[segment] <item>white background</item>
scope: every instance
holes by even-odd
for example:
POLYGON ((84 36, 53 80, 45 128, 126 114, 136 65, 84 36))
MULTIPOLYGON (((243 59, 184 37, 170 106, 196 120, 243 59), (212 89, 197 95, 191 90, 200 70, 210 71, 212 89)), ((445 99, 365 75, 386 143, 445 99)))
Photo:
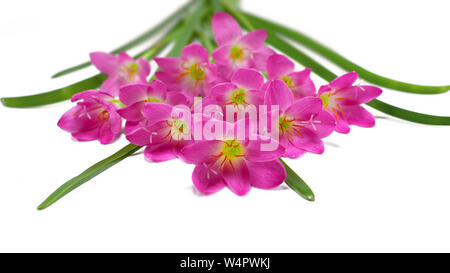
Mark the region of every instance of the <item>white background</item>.
MULTIPOLYGON (((393 119, 377 119, 376 128, 366 129, 353 127, 349 135, 331 135, 324 155, 308 155, 288 163, 309 183, 316 195, 316 202, 307 202, 292 191, 282 188, 271 191, 254 189, 245 197, 236 196, 226 189, 212 196, 201 197, 193 193, 191 179, 192 166, 173 161, 151 165, 140 155, 129 158, 87 183, 44 211, 36 211, 37 205, 62 183, 127 144, 124 138, 111 145, 102 146, 96 142, 78 144, 56 126, 57 120, 71 105, 68 101, 54 105, 32 109, 10 109, 0 106, 0 251, 9 252, 83 251, 170 252, 189 251, 202 252, 217 251, 288 252, 409 251, 450 251, 450 185, 449 172, 450 128, 418 125, 393 119)), ((449 17, 450 3, 446 1, 259 1, 243 0, 243 8, 301 30, 328 45, 357 63, 379 74, 401 80, 421 84, 439 85, 450 84, 449 17)), ((90 51, 110 50, 139 34, 158 22, 185 1, 3 1, 0 5, 0 97, 37 93, 66 85, 96 73, 93 68, 58 79, 50 79, 50 75, 59 70, 86 60, 90 51)), ((411 95, 385 89, 381 99, 395 105, 432 114, 450 115, 450 94, 431 96, 411 95)), ((340 74, 344 72, 325 62, 329 68, 340 74)), ((319 78, 314 77, 318 86, 325 83, 319 78)), ((371 109, 375 115, 385 115, 371 109)))

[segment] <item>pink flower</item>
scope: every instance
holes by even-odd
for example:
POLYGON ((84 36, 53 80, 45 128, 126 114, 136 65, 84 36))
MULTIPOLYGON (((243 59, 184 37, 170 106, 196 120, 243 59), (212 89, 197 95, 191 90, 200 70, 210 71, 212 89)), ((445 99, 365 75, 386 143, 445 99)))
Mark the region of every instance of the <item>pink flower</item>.
POLYGON ((143 107, 142 112, 145 118, 135 130, 127 134, 126 138, 132 143, 141 146, 146 146, 144 154, 147 159, 153 162, 160 162, 169 160, 177 157, 181 148, 192 142, 191 115, 189 109, 178 108, 185 111, 179 113, 179 115, 174 115, 174 107, 163 103, 149 102, 143 107))
POLYGON ((368 102, 379 96, 383 91, 379 88, 374 86, 364 85, 352 85, 357 79, 359 75, 355 72, 350 72, 333 80, 327 85, 320 87, 318 94, 323 102, 324 109, 330 113, 335 117, 337 124, 335 130, 340 133, 348 133, 350 130, 349 125, 356 125, 362 127, 373 127, 375 123, 374 117, 359 104, 368 102))
POLYGON ((121 135, 121 126, 122 122, 120 117, 116 110, 116 106, 114 103, 114 97, 102 92, 95 90, 88 90, 74 95, 71 100, 72 102, 79 101, 76 106, 65 113, 58 122, 58 126, 62 129, 71 133, 73 137, 79 141, 89 141, 98 139, 101 144, 108 144, 113 142, 121 135))
POLYGON ((150 73, 150 65, 145 59, 141 58, 135 60, 124 52, 119 53, 118 56, 102 52, 92 52, 90 56, 92 64, 104 74, 108 75, 108 77, 102 84, 100 88, 101 91, 106 92, 113 96, 117 95, 120 87, 129 83, 146 83, 147 77, 150 73))
POLYGON ((144 116, 141 111, 145 104, 149 102, 160 103, 165 103, 173 106, 180 105, 191 105, 188 99, 182 92, 172 91, 168 92, 165 84, 160 81, 156 80, 148 84, 141 83, 133 84, 129 84, 122 87, 119 92, 119 100, 126 106, 116 111, 127 121, 125 128, 126 132, 132 131, 144 118, 144 116))
POLYGON ((268 58, 267 65, 267 71, 269 80, 273 80, 278 79, 284 81, 292 92, 294 96, 294 99, 298 99, 309 96, 314 96, 316 92, 316 89, 313 82, 310 78, 311 69, 307 68, 299 72, 294 72, 295 64, 289 59, 285 56, 280 54, 274 54, 268 58))
MULTIPOLYGON (((254 140, 250 140, 248 133, 243 141, 236 138, 234 133, 227 132, 221 140, 205 140, 196 142, 185 147, 181 151, 180 158, 190 164, 195 164, 196 166, 192 175, 192 179, 195 186, 202 194, 210 194, 218 191, 226 186, 237 195, 244 195, 250 190, 251 186, 263 189, 271 189, 281 184, 284 180, 286 176, 285 170, 278 158, 283 153, 283 149, 279 144, 277 149, 273 151, 261 151, 261 139, 254 140)), ((235 133, 239 126, 244 126, 241 122, 248 123, 248 119, 242 119, 234 124, 227 124, 233 128, 235 133)))
POLYGON ((244 35, 242 34, 242 30, 238 23, 228 14, 224 12, 219 12, 214 14, 212 21, 212 29, 217 43, 219 47, 211 54, 218 65, 220 65, 219 72, 224 77, 228 79, 231 75, 233 71, 239 68, 254 68, 265 72, 267 59, 274 51, 265 46, 264 43, 267 37, 267 32, 263 29, 255 30, 244 35))
POLYGON ((232 105, 239 109, 243 109, 246 106, 251 105, 258 106, 264 103, 264 92, 262 89, 264 82, 264 77, 257 71, 250 69, 238 69, 231 79, 231 82, 216 84, 211 90, 211 96, 215 102, 222 106, 232 105))
POLYGON ((167 85, 169 90, 185 92, 191 96, 205 95, 209 94, 209 88, 218 81, 216 74, 216 65, 209 62, 209 55, 207 50, 199 44, 191 44, 183 48, 180 58, 176 57, 156 58, 154 59, 162 71, 155 73, 156 77, 167 85))
POLYGON ((286 148, 283 157, 297 158, 305 152, 309 152, 318 154, 323 153, 324 149, 323 143, 321 139, 331 134, 335 127, 335 120, 330 114, 322 109, 322 103, 321 99, 313 97, 307 97, 294 101, 294 97, 292 93, 284 82, 280 80, 273 80, 270 84, 266 93, 265 100, 265 104, 270 105, 279 105, 279 114, 278 127, 280 144, 286 148))

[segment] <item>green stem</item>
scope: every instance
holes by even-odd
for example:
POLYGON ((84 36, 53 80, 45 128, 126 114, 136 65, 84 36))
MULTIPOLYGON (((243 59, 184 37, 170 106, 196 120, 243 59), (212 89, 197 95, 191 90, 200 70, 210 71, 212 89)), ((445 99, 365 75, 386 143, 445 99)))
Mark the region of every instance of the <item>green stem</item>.
MULTIPOLYGON (((192 4, 192 1, 190 1, 178 9, 173 13, 161 22, 144 33, 134 39, 123 45, 115 49, 110 52, 112 54, 116 54, 123 51, 126 51, 135 47, 140 44, 149 39, 158 33, 163 29, 167 27, 168 24, 172 23, 176 24, 176 20, 181 18, 181 16, 187 12, 192 4)), ((85 68, 91 65, 91 62, 87 62, 65 69, 53 75, 52 78, 56 78, 85 68)))
MULTIPOLYGON (((94 89, 100 86, 102 82, 106 79, 106 75, 102 74, 99 74, 94 76, 62 88, 51 91, 33 95, 16 97, 11 97, 1 98, 1 101, 4 106, 18 108, 25 108, 46 105, 59 102, 70 99, 75 94, 90 89, 94 89)), ((150 59, 160 52, 168 45, 171 40, 170 37, 163 37, 149 48, 136 56, 137 57, 143 56, 148 59, 150 59)), ((174 32, 168 36, 174 35, 179 32, 174 32)))
POLYGON ((442 86, 429 86, 412 84, 391 79, 379 75, 369 71, 345 58, 341 55, 304 34, 290 28, 283 26, 272 21, 267 20, 245 12, 243 12, 246 18, 250 22, 255 26, 279 33, 308 48, 322 56, 347 71, 356 71, 360 77, 372 83, 382 87, 404 92, 420 94, 437 94, 446 92, 450 90, 450 85, 442 86))
POLYGON ((300 195, 300 196, 309 201, 314 201, 315 199, 314 193, 313 193, 311 189, 306 183, 306 182, 297 175, 281 158, 280 160, 285 168, 287 176, 286 177, 285 181, 288 186, 300 195))
MULTIPOLYGON (((327 81, 331 81, 337 77, 334 73, 330 71, 325 67, 313 59, 290 44, 279 38, 276 34, 269 32, 267 42, 285 54, 306 67, 310 67, 312 71, 327 81)), ((391 105, 379 100, 375 99, 370 102, 367 105, 389 115, 405 120, 417 123, 432 125, 450 125, 450 117, 444 116, 437 116, 420 113, 404 109, 391 105)))
POLYGON ((51 194, 38 206, 38 210, 44 209, 48 207, 57 201, 70 192, 96 176, 109 168, 113 166, 140 149, 142 146, 137 146, 133 144, 129 144, 112 155, 104 159, 93 165, 87 169, 77 176, 71 179, 62 185, 51 194))
POLYGON ((196 27, 201 20, 206 9, 205 6, 204 0, 197 0, 197 5, 189 16, 185 18, 184 24, 181 28, 181 33, 175 41, 175 43, 168 55, 170 57, 176 57, 180 55, 183 47, 186 46, 191 39, 196 27))

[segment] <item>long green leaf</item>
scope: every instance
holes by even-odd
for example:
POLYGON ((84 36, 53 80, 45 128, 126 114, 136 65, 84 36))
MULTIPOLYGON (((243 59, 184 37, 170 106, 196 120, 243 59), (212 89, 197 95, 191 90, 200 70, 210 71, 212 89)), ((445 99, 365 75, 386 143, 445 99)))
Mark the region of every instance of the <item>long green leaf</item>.
MULTIPOLYGON (((269 32, 267 42, 285 54, 301 64, 312 69, 312 71, 327 81, 330 81, 337 77, 337 76, 319 63, 287 42, 278 37, 274 32, 269 32)), ((417 123, 433 125, 450 125, 450 117, 446 116, 437 116, 420 113, 404 109, 391 105, 379 100, 375 99, 370 102, 367 105, 389 115, 405 120, 417 123)))
POLYGON ((175 57, 180 55, 183 47, 187 45, 191 38, 197 26, 200 22, 203 15, 206 10, 204 0, 197 0, 197 5, 189 16, 185 18, 184 24, 181 28, 181 33, 175 41, 174 46, 168 54, 169 57, 175 57))
POLYGON ((450 85, 442 86, 429 86, 412 84, 391 79, 374 73, 350 61, 331 49, 325 46, 304 34, 292 29, 248 13, 243 13, 250 22, 255 26, 276 32, 283 35, 296 42, 312 50, 347 71, 356 71, 360 77, 376 85, 399 91, 420 94, 435 94, 444 93, 450 90, 450 85))
MULTIPOLYGON (((78 82, 62 88, 47 92, 33 95, 17 97, 13 97, 1 98, 2 104, 8 107, 24 108, 40 106, 55 103, 69 99, 75 94, 88 89, 94 89, 100 86, 102 82, 106 79, 106 75, 102 74, 99 74, 89 78, 78 82)), ((172 29, 169 34, 163 37, 149 48, 135 56, 138 57, 142 57, 149 59, 156 55, 166 47, 171 40, 179 34, 179 30, 172 29)))
POLYGON ((14 97, 1 98, 1 101, 4 106, 18 108, 25 108, 45 105, 54 103, 66 100, 71 98, 75 94, 82 91, 90 89, 94 89, 100 86, 102 82, 106 79, 106 75, 102 74, 99 74, 94 76, 62 88, 47 92, 34 95, 14 97))
POLYGON ((50 195, 38 206, 38 210, 44 209, 48 207, 70 192, 83 184, 93 178, 107 169, 113 166, 140 149, 142 146, 137 146, 133 144, 129 144, 114 154, 104 159, 93 165, 87 169, 77 176, 71 179, 62 185, 50 195))
POLYGON ((285 168, 287 176, 286 177, 285 181, 288 186, 300 195, 300 196, 309 201, 314 201, 315 199, 314 193, 312 191, 305 181, 298 176, 281 158, 280 160, 285 168))
MULTIPOLYGON (((181 18, 182 15, 186 13, 189 9, 193 1, 190 1, 178 9, 173 13, 161 22, 144 33, 134 39, 123 45, 115 49, 110 52, 112 54, 116 54, 123 51, 126 51, 133 48, 147 40, 151 38, 174 21, 181 18)), ((52 78, 56 78, 85 68, 91 65, 90 61, 65 69, 53 75, 52 78)))

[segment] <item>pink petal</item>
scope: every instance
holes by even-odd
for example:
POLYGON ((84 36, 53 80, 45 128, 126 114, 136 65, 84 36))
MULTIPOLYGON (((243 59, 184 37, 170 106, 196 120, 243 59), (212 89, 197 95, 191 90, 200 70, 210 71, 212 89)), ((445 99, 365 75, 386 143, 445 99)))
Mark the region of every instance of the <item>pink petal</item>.
POLYGON ((375 120, 371 113, 366 110, 361 106, 359 105, 358 105, 350 107, 346 107, 343 109, 345 114, 346 119, 349 124, 367 128, 372 127, 375 125, 375 120))
MULTIPOLYGON (((250 161, 260 162, 271 161, 280 157, 284 152, 285 148, 278 143, 276 145, 276 149, 271 151, 263 151, 262 146, 260 146, 264 143, 270 143, 267 141, 263 141, 260 139, 256 140, 252 140, 248 142, 250 143, 245 147, 245 157, 250 161)), ((273 140, 271 141, 275 142, 277 141, 273 140)))
POLYGON ((263 75, 255 70, 249 69, 238 69, 232 77, 231 82, 237 85, 237 86, 247 90, 258 90, 261 88, 264 83, 264 79, 263 75))
POLYGON ((355 87, 357 88, 357 100, 360 104, 369 102, 377 97, 381 95, 382 91, 380 88, 373 86, 365 85, 355 87))
POLYGON ((350 127, 348 125, 347 121, 343 120, 343 118, 339 118, 336 122, 336 126, 335 130, 336 132, 346 134, 350 132, 350 127))
POLYGON ((109 144, 113 142, 117 139, 120 134, 113 132, 112 127, 113 126, 110 122, 106 122, 100 127, 99 136, 99 142, 102 144, 109 144))
POLYGON ((192 176, 193 184, 201 193, 206 194, 212 194, 224 188, 226 185, 222 177, 218 175, 214 172, 207 168, 201 165, 197 165, 194 170, 192 176))
POLYGON ((118 59, 119 64, 128 63, 134 62, 134 59, 125 52, 120 52, 118 55, 117 59, 118 59))
POLYGON ((139 68, 139 77, 142 81, 146 82, 146 79, 147 77, 150 73, 150 65, 148 61, 142 58, 138 58, 136 62, 138 64, 139 68))
POLYGON ((147 130, 143 128, 138 128, 131 132, 126 135, 126 139, 130 142, 136 145, 143 146, 145 146, 149 144, 150 142, 150 137, 151 133, 147 130))
POLYGON ((293 71, 295 66, 295 65, 290 59, 283 55, 279 54, 274 54, 268 58, 267 63, 267 71, 269 79, 273 80, 276 79, 281 79, 282 76, 287 75, 293 71))
POLYGON ((99 138, 99 134, 100 128, 98 127, 95 128, 87 131, 75 132, 77 133, 72 133, 72 137, 79 141, 90 141, 95 140, 99 138))
POLYGON ((176 91, 169 91, 171 92, 167 92, 166 101, 166 103, 173 106, 182 105, 191 106, 191 102, 187 96, 180 92, 176 91))
POLYGON ((239 44, 243 44, 244 45, 252 50, 257 50, 262 47, 267 37, 267 31, 263 29, 259 29, 248 33, 241 38, 239 42, 239 44))
POLYGON ((119 97, 120 101, 126 105, 131 105, 137 102, 145 101, 147 98, 147 90, 150 86, 148 84, 138 83, 133 83, 124 86, 120 88, 119 93, 119 97))
POLYGON ((311 116, 316 114, 323 110, 322 109, 323 104, 321 99, 316 97, 307 97, 297 101, 293 104, 288 107, 285 111, 286 115, 292 116, 298 120, 305 121, 310 120, 311 116))
POLYGON ((118 61, 115 55, 103 52, 91 52, 90 55, 91 63, 99 70, 103 73, 108 75, 112 73, 116 70, 118 66, 118 61))
POLYGON ((281 162, 277 159, 265 162, 256 162, 248 161, 247 165, 250 171, 250 176, 249 181, 253 187, 264 189, 272 189, 278 186, 283 182, 286 177, 286 172, 284 167, 281 162))
POLYGON ((324 138, 328 136, 334 131, 336 124, 334 117, 328 112, 326 111, 320 111, 318 114, 314 115, 312 122, 307 124, 306 127, 307 128, 314 132, 319 138, 324 138))
POLYGON ((143 107, 144 107, 145 103, 144 101, 140 101, 133 104, 117 110, 117 111, 121 117, 128 121, 139 121, 143 119, 144 117, 141 112, 143 107))
POLYGON ((298 158, 306 153, 306 151, 302 149, 296 147, 292 145, 287 145, 287 147, 285 150, 285 151, 282 156, 283 157, 294 159, 298 158))
POLYGON ((267 70, 267 64, 268 58, 274 54, 275 54, 275 51, 270 48, 266 46, 262 46, 262 47, 258 49, 259 50, 253 52, 253 68, 254 68, 262 72, 266 72, 267 70))
POLYGON ((164 101, 166 98, 167 88, 165 84, 161 81, 157 80, 153 80, 149 85, 149 87, 147 90, 147 98, 157 99, 161 101, 164 101))
POLYGON ((223 45, 223 44, 232 42, 238 39, 242 36, 242 32, 241 28, 237 22, 235 21, 233 17, 228 14, 224 12, 215 13, 212 19, 212 30, 214 34, 216 41, 219 46, 223 45))
POLYGON ((181 65, 181 59, 177 57, 166 57, 162 58, 154 58, 155 63, 156 62, 160 69, 166 72, 171 73, 177 73, 180 71, 181 65))
POLYGON ((267 105, 278 105, 280 110, 282 110, 282 111, 286 109, 292 104, 294 100, 293 95, 289 88, 283 81, 279 80, 273 80, 270 84, 266 92, 264 102, 267 105))
POLYGON ((156 122, 165 120, 169 119, 172 111, 172 106, 166 104, 150 102, 145 104, 142 110, 142 113, 147 120, 149 121, 149 125, 156 123, 156 122))
POLYGON ((151 162, 162 162, 177 158, 174 152, 174 145, 170 143, 166 142, 167 143, 162 143, 158 145, 151 145, 146 147, 144 151, 144 154, 145 158, 151 162))
POLYGON ((359 75, 355 72, 350 72, 339 77, 330 82, 329 85, 331 88, 339 90, 347 88, 352 86, 353 83, 357 80, 358 76, 359 75))
POLYGON ((314 133, 310 130, 306 128, 301 128, 303 129, 299 129, 301 135, 298 134, 293 132, 293 137, 294 138, 289 141, 296 147, 302 149, 308 152, 319 154, 323 153, 324 149, 324 147, 323 143, 319 137, 314 133))
POLYGON ((292 80, 294 85, 295 86, 291 87, 291 90, 294 94, 295 98, 301 98, 309 96, 314 96, 315 92, 316 94, 316 89, 314 84, 310 77, 311 69, 307 68, 299 72, 294 72, 288 75, 292 78, 292 80))
POLYGON ((244 160, 233 160, 233 168, 227 161, 225 164, 222 171, 223 177, 229 189, 239 196, 242 196, 248 193, 251 187, 250 180, 249 182, 250 177, 249 170, 244 160))
POLYGON ((185 46, 182 51, 181 54, 182 59, 186 60, 187 59, 194 59, 198 61, 196 62, 208 62, 209 60, 209 54, 207 50, 202 46, 198 44, 192 43, 192 44, 185 46))
POLYGON ((98 126, 99 123, 97 119, 91 118, 86 112, 82 106, 78 105, 65 112, 59 120, 57 124, 60 128, 68 132, 75 133, 73 132, 85 131, 90 130, 98 126))
POLYGON ((141 127, 140 124, 140 122, 134 121, 126 121, 124 129, 126 134, 128 134, 141 127))
POLYGON ((204 163, 209 163, 213 162, 218 159, 212 155, 219 155, 220 151, 223 146, 223 142, 216 140, 209 141, 200 141, 189 145, 183 148, 180 153, 180 158, 187 163, 201 165, 204 163))
POLYGON ((222 45, 213 51, 212 56, 214 60, 215 60, 217 64, 229 67, 232 65, 231 57, 230 57, 232 46, 233 45, 222 45))
POLYGON ((229 102, 231 97, 231 93, 238 89, 238 88, 235 84, 231 83, 220 83, 216 85, 211 89, 211 95, 217 103, 223 105, 229 102))

